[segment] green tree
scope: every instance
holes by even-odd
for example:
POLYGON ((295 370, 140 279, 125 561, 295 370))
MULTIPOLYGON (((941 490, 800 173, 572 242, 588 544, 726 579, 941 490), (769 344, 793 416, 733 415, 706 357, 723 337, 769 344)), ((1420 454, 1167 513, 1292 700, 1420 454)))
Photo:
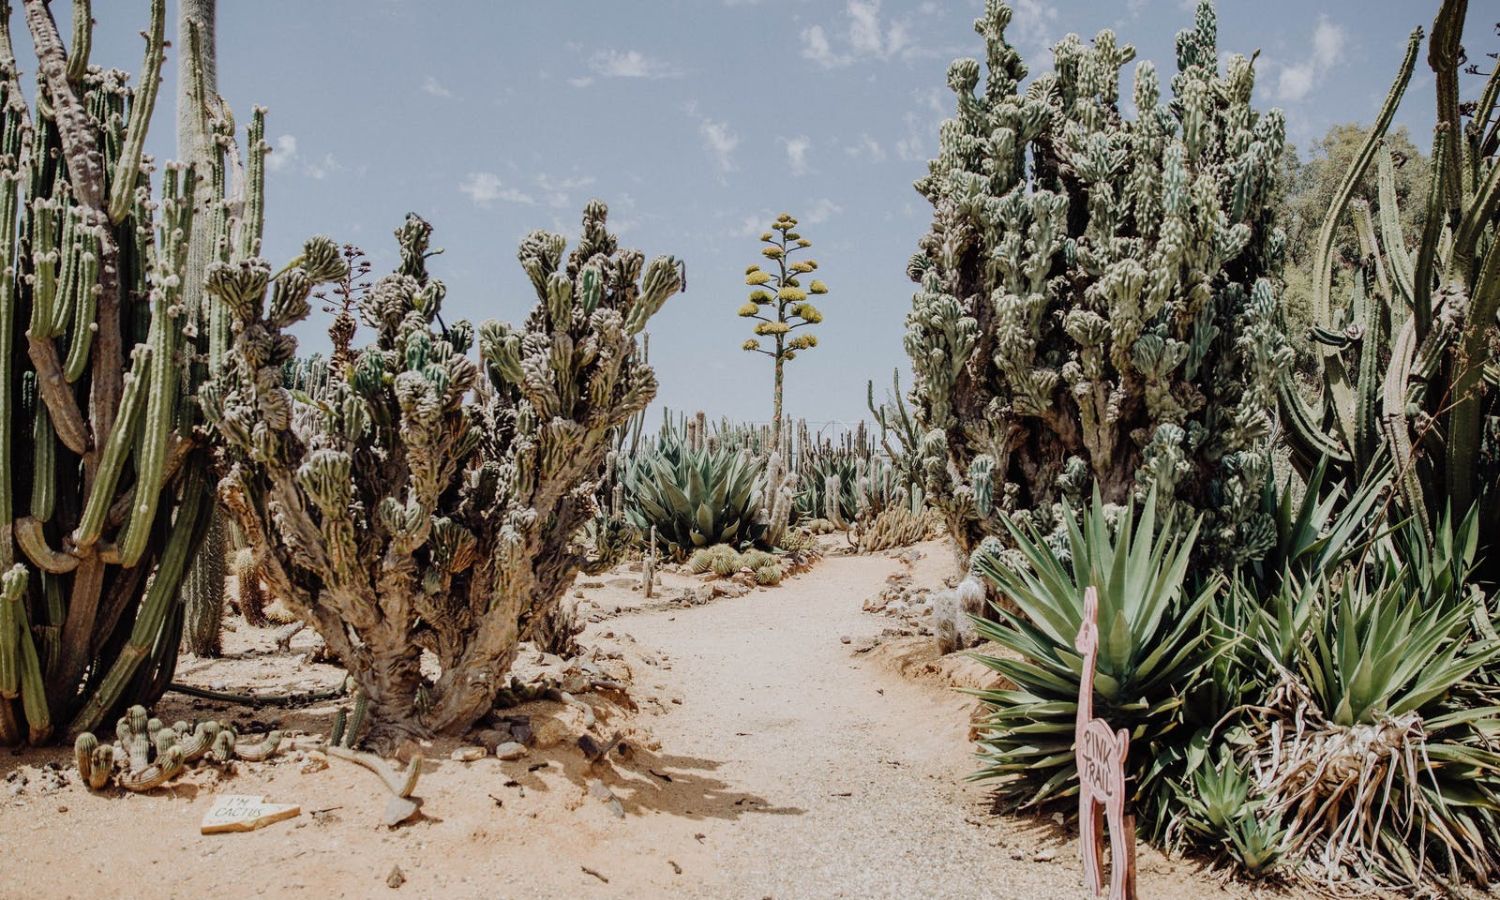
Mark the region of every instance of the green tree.
POLYGON ((749 298, 738 310, 739 316, 758 320, 753 332, 758 336, 743 343, 743 350, 766 354, 774 360, 773 419, 773 447, 779 446, 783 411, 784 365, 799 353, 817 346, 817 336, 806 332, 793 336, 792 331, 821 323, 822 313, 808 299, 808 295, 827 294, 827 287, 820 279, 813 279, 805 289, 798 277, 816 272, 817 262, 811 259, 791 260, 792 254, 809 249, 812 243, 795 231, 798 220, 783 212, 762 236, 762 253, 775 267, 774 271, 762 270, 759 264, 753 264, 746 269, 746 284, 752 288, 749 298), (760 337, 770 338, 773 349, 762 348, 760 337))

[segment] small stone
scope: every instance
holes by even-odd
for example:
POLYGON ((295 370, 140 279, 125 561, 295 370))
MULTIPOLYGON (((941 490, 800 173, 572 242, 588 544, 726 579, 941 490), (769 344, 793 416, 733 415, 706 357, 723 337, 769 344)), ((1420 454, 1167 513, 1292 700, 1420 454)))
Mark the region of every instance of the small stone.
POLYGON ((385 826, 393 828, 409 819, 416 814, 420 807, 420 803, 414 799, 397 797, 392 796, 387 802, 382 818, 382 822, 385 826))
POLYGON ((310 774, 324 770, 330 767, 326 755, 318 751, 310 751, 306 754, 305 759, 300 768, 301 774, 310 774))
POLYGON ((511 735, 508 729, 503 731, 498 729, 486 729, 478 732, 475 736, 475 741, 488 752, 492 752, 497 746, 510 740, 511 735))
POLYGON ((457 761, 466 763, 476 761, 485 757, 488 755, 488 751, 483 746, 464 746, 456 749, 450 754, 450 758, 457 761))
POLYGON ((528 752, 524 744, 514 741, 507 741, 497 745, 494 752, 497 758, 507 761, 514 761, 523 758, 528 752))
POLYGON ((845 634, 840 637, 841 644, 850 644, 852 641, 852 636, 845 634))
POLYGON ((619 800, 607 786, 600 779, 590 779, 588 783, 588 792, 591 796, 604 802, 615 816, 621 819, 625 819, 625 812, 619 800))
POLYGON ((1032 859, 1037 862, 1048 862, 1054 860, 1057 855, 1057 851, 1052 848, 1046 848, 1036 852, 1032 859))
POLYGON ((393 866, 386 878, 386 883, 389 888, 394 889, 398 889, 405 883, 406 879, 404 873, 398 865, 393 866))

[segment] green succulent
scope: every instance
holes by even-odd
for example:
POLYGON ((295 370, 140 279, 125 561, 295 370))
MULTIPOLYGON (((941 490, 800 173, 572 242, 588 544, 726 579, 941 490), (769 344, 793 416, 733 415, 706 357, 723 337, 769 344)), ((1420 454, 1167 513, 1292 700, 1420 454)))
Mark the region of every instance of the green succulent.
POLYGON ((762 463, 748 452, 673 444, 637 457, 626 472, 627 518, 643 533, 655 526, 658 538, 680 558, 695 549, 720 544, 739 546, 754 542, 765 528, 754 520, 761 504, 762 463))
POLYGON ((1209 606, 1218 592, 1218 579, 1194 585, 1188 581, 1188 566, 1198 526, 1174 529, 1169 516, 1159 523, 1153 494, 1139 510, 1106 507, 1097 491, 1084 513, 1063 515, 1067 548, 1056 548, 1034 528, 1009 525, 1015 550, 976 553, 974 567, 1016 611, 995 605, 997 620, 975 620, 980 635, 1017 654, 1017 658, 983 655, 977 659, 1006 678, 1014 687, 980 692, 988 713, 979 739, 986 764, 978 776, 998 778, 1000 794, 1025 806, 1042 806, 1078 793, 1073 744, 1082 661, 1073 644, 1081 626, 1084 590, 1091 585, 1098 589, 1098 648, 1094 703, 1099 715, 1131 734, 1126 772, 1138 796, 1158 789, 1162 769, 1156 760, 1179 738, 1184 701, 1210 661, 1211 635, 1206 625, 1209 606))

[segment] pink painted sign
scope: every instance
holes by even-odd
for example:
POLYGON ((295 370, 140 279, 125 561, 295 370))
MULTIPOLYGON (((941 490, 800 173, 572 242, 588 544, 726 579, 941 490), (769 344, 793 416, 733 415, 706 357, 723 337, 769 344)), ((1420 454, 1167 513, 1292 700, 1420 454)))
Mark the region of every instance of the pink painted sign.
POLYGON ((1105 720, 1093 717, 1093 695, 1098 646, 1098 600, 1096 588, 1090 585, 1085 591, 1083 617, 1075 646, 1083 656, 1075 736, 1075 755, 1080 785, 1079 803, 1080 847, 1088 890, 1096 896, 1103 891, 1103 837, 1100 829, 1107 821, 1111 848, 1111 876, 1109 897, 1113 900, 1135 900, 1135 833, 1133 816, 1127 813, 1127 788, 1124 765, 1130 738, 1124 728, 1114 732, 1105 720))

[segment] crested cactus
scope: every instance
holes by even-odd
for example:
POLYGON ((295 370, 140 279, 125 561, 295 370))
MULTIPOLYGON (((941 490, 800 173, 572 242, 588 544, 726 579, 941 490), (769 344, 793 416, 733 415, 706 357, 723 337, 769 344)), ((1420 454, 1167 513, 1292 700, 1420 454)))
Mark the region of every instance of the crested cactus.
POLYGON ((947 82, 957 97, 957 115, 942 125, 939 154, 915 188, 934 206, 933 224, 907 268, 918 285, 904 340, 916 375, 911 411, 924 432, 920 448, 925 486, 965 553, 1012 518, 1051 532, 1061 520, 1060 504, 1079 505, 1094 481, 1109 504, 1124 505, 1156 488, 1161 502, 1204 512, 1204 544, 1224 563, 1255 557, 1271 540, 1272 526, 1257 507, 1268 473, 1276 372, 1288 364, 1290 351, 1276 327, 1275 280, 1284 250, 1268 206, 1285 138, 1280 112, 1258 113, 1251 107, 1252 61, 1234 55, 1221 70, 1213 6, 1200 4, 1195 26, 1179 34, 1172 100, 1163 100, 1155 69, 1147 62, 1135 68, 1133 120, 1120 110, 1120 70, 1135 53, 1105 30, 1089 45, 1070 35, 1054 47, 1054 71, 1021 88, 1028 71, 1005 35, 1013 13, 1001 0, 989 0, 974 27, 985 40, 987 77, 981 86, 981 63, 967 58, 951 64, 947 82))
MULTIPOLYGON (((263 118, 258 110, 250 123, 248 164, 241 166, 227 109, 198 85, 193 106, 214 137, 214 148, 194 166, 163 166, 159 195, 151 192, 154 163, 142 153, 165 57, 166 2, 151 0, 144 66, 132 87, 124 73, 89 64, 92 22, 88 0, 74 0, 72 49, 67 50, 47 2, 26 0, 24 10, 40 72, 37 103, 28 107, 9 31, 11 4, 0 2, 0 336, 0 519, 9 529, 0 544, 0 572, 20 561, 29 576, 13 611, 17 625, 0 639, 0 670, 20 674, 17 697, 0 691, 0 744, 44 740, 57 730, 90 731, 128 703, 151 700, 165 688, 174 671, 183 615, 178 589, 213 502, 193 395, 212 367, 224 317, 203 297, 188 263, 190 236, 199 235, 222 256, 260 242, 263 118), (229 195, 227 171, 247 170, 242 190, 229 195)), ((196 40, 178 50, 195 54, 196 40)))
POLYGON ((809 296, 826 294, 828 290, 823 280, 811 277, 818 267, 816 260, 791 257, 810 248, 812 242, 795 231, 798 220, 783 212, 761 237, 762 253, 774 271, 763 270, 758 263, 746 268, 745 283, 752 288, 749 298, 738 310, 738 316, 755 320, 754 337, 744 342, 742 349, 771 356, 774 370, 773 392, 772 447, 779 446, 783 418, 784 367, 798 355, 817 346, 817 337, 808 331, 793 335, 794 331, 822 323, 822 314, 809 300, 809 296), (760 338, 769 339, 771 350, 761 346, 760 338), (802 275, 810 279, 805 287, 802 282, 802 275))
POLYGON ((211 269, 207 289, 233 313, 231 361, 202 404, 223 446, 220 495, 252 547, 273 593, 316 628, 369 700, 370 741, 385 748, 410 735, 462 733, 490 708, 521 642, 538 636, 584 561, 570 543, 596 509, 593 494, 616 430, 649 403, 655 392, 655 376, 639 362, 637 338, 649 319, 682 284, 677 261, 620 249, 606 227, 606 207, 595 201, 586 206, 579 242, 568 254, 564 235, 537 231, 523 239, 518 256, 539 301, 522 327, 488 321, 478 328, 479 365, 468 356, 477 332, 466 320, 444 325, 439 312, 447 289, 427 272, 431 226, 413 214, 398 231, 401 265, 361 298, 361 311, 375 338, 309 391, 288 391, 283 366, 295 356, 296 341, 285 331, 308 315, 308 288, 340 275, 343 264, 331 242, 310 242, 298 266, 272 278, 270 266, 258 258, 211 269), (425 648, 442 669, 430 680, 419 663, 425 648))

